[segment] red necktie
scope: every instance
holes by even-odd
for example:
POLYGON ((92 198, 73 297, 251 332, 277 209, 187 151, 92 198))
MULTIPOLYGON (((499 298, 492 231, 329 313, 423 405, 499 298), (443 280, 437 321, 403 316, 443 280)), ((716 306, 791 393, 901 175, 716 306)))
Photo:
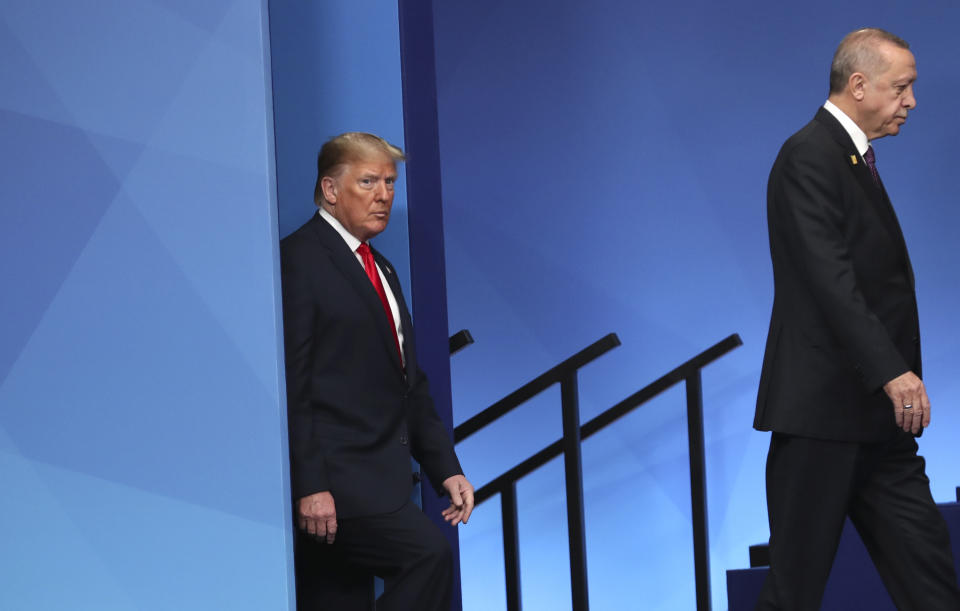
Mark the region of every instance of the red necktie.
POLYGON ((401 364, 403 363, 402 354, 396 330, 395 322, 393 316, 384 288, 381 282, 377 267, 370 247, 365 243, 361 243, 356 252, 361 256, 366 273, 378 294, 386 314, 387 318, 395 343, 401 364))

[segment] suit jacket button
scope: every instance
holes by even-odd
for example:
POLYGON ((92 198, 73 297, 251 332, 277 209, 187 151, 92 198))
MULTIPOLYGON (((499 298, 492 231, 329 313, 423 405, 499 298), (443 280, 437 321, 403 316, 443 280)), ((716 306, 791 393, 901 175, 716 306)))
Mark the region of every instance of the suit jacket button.
POLYGON ((407 445, 408 443, 408 439, 406 434, 401 434, 399 439, 401 444, 403 445, 407 445))

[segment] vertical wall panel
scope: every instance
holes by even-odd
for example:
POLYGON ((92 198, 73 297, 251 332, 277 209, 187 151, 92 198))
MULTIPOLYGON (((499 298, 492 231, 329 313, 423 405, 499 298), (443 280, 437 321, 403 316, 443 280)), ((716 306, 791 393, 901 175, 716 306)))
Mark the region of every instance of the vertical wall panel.
POLYGON ((166 0, 82 4, 34 0, 5 2, 0 10, 0 155, 4 168, 0 191, 0 473, 1 609, 286 609, 291 605, 291 586, 286 437, 279 362, 273 131, 265 1, 228 0, 194 3, 166 0))
MULTIPOLYGON (((450 361, 443 232, 441 174, 438 127, 433 15, 432 0, 400 0, 399 7, 406 143, 408 155, 415 161, 408 166, 408 192, 413 203, 410 207, 411 288, 418 350, 418 365, 427 373, 436 411, 452 437, 453 419, 450 380, 450 361)), ((460 557, 457 528, 450 528, 440 514, 449 506, 449 499, 437 496, 430 486, 421 486, 422 508, 439 527, 453 550, 454 580, 451 611, 461 611, 460 557)))

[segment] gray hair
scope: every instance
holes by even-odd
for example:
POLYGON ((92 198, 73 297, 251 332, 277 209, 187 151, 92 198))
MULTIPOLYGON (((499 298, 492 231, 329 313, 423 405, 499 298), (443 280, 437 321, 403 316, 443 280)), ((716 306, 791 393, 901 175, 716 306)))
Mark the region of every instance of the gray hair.
POLYGON ((864 28, 847 34, 840 43, 833 58, 830 74, 830 94, 841 93, 846 86, 850 76, 857 72, 861 72, 869 77, 882 73, 889 65, 878 50, 881 43, 889 43, 904 49, 909 49, 909 44, 901 38, 887 31, 877 28, 864 28))

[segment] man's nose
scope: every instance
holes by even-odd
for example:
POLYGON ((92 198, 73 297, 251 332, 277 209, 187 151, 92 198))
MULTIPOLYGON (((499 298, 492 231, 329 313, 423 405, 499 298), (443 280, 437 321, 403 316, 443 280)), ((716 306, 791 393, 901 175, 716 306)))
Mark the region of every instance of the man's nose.
POLYGON ((912 87, 911 86, 904 99, 903 105, 908 109, 912 109, 916 107, 917 103, 912 87))

